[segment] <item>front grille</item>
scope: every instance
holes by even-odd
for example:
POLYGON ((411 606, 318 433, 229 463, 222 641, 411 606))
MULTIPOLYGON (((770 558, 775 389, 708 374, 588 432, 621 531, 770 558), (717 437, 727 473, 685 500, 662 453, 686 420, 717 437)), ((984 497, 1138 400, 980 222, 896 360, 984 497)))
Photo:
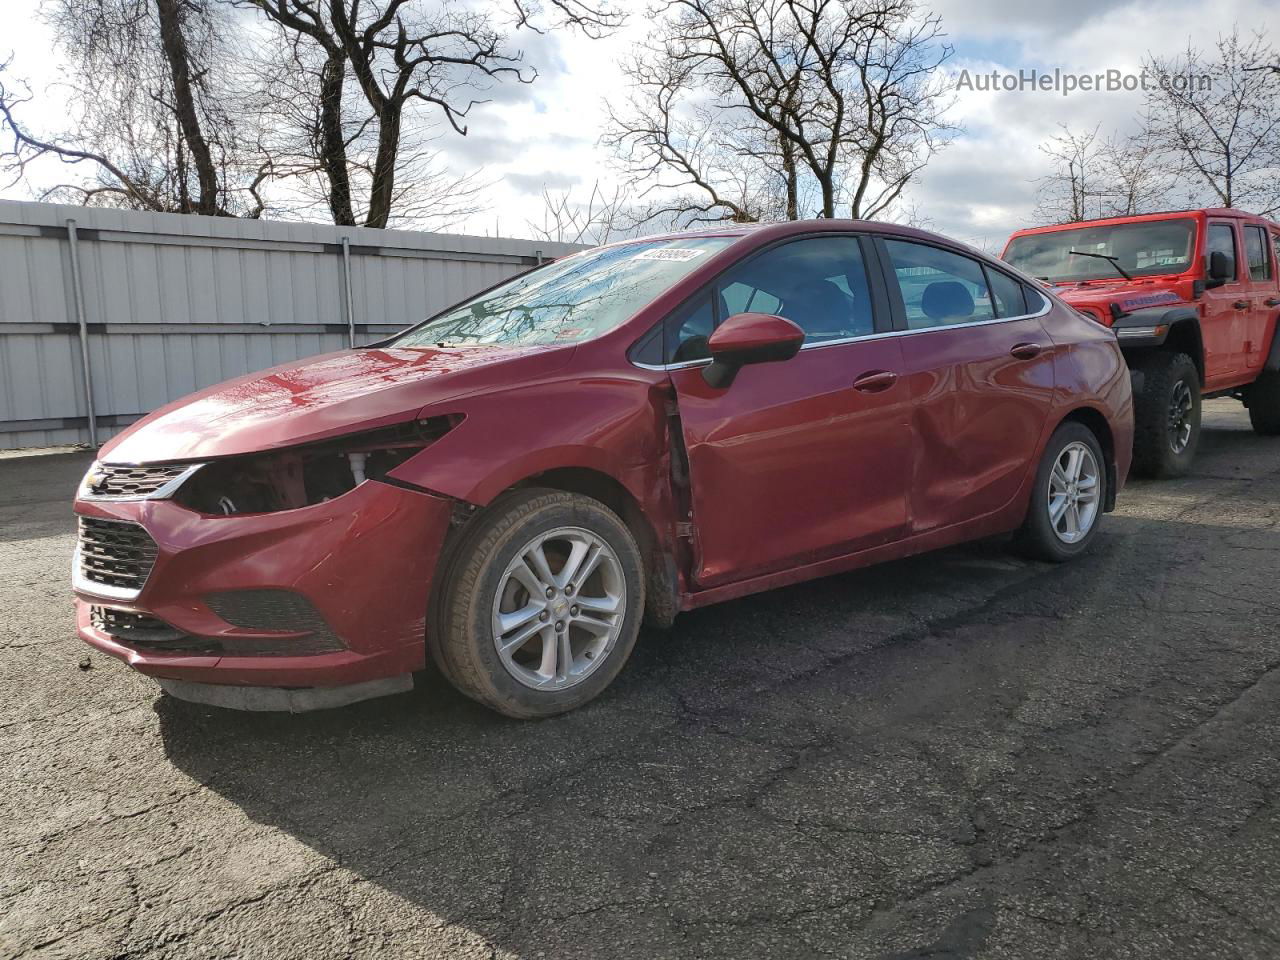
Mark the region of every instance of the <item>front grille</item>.
POLYGON ((139 591, 146 582, 157 556, 157 545, 140 525, 130 522, 87 517, 79 517, 79 541, 80 573, 87 583, 120 589, 139 591))
POLYGON ((188 465, 163 465, 149 466, 97 464, 90 473, 86 483, 86 492, 90 498, 120 498, 141 499, 153 494, 188 469, 188 465))

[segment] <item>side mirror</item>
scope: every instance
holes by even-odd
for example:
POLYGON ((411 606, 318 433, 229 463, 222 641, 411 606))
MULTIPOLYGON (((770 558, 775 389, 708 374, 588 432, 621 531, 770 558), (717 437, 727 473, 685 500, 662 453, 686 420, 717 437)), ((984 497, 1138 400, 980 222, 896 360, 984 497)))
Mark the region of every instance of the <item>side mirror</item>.
POLYGON ((757 313, 740 313, 729 317, 713 332, 707 343, 714 362, 703 370, 704 379, 711 387, 726 388, 731 385, 739 370, 743 365, 788 360, 797 354, 803 343, 805 334, 795 323, 782 317, 757 313))
POLYGON ((1209 256, 1207 289, 1220 286, 1235 278, 1234 263, 1223 251, 1212 251, 1209 256))

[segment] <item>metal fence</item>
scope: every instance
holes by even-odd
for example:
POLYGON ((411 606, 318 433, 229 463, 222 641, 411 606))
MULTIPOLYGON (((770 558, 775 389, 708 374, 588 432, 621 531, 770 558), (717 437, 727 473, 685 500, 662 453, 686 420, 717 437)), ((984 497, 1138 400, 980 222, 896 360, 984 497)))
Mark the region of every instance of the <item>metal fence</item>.
POLYGON ((579 248, 559 243, 132 212, 0 200, 0 449, 101 442, 154 408, 204 386, 253 370, 383 337, 533 264, 579 248))

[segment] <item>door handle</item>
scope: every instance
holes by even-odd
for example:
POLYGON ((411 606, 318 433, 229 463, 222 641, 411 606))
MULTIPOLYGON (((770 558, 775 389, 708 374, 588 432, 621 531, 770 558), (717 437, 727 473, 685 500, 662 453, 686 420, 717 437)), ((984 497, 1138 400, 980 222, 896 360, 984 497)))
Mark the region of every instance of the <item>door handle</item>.
POLYGON ((888 371, 872 371, 863 374, 853 381, 853 387, 860 391, 870 393, 880 392, 886 390, 894 385, 898 379, 898 374, 888 371))
POLYGON ((1021 359, 1032 359, 1036 357, 1041 353, 1043 348, 1040 344, 1032 342, 1025 342, 1017 344, 1011 348, 1010 354, 1016 358, 1021 359))
POLYGON ((1233 305, 1234 309, 1241 310, 1248 309, 1250 305, 1250 301, 1246 300, 1237 300, 1233 305))
POLYGON ((1280 306, 1280 298, 1273 297, 1264 301, 1264 305, 1268 307, 1280 306))

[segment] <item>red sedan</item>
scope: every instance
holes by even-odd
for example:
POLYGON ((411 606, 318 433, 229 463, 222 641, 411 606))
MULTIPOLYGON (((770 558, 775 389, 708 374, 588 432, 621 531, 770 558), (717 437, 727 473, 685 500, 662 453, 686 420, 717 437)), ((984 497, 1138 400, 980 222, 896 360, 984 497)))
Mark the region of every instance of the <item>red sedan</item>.
POLYGON ((73 575, 80 636, 190 700, 255 709, 313 709, 406 689, 429 656, 462 692, 512 717, 540 717, 569 710, 599 695, 625 665, 643 622, 667 626, 679 611, 980 537, 1014 532, 1025 551, 1060 562, 1086 550, 1127 475, 1133 438, 1129 375, 1113 334, 1005 264, 929 232, 866 222, 825 220, 659 236, 590 250, 522 274, 382 343, 290 364, 213 387, 156 411, 105 446, 75 500, 80 530, 73 575))

